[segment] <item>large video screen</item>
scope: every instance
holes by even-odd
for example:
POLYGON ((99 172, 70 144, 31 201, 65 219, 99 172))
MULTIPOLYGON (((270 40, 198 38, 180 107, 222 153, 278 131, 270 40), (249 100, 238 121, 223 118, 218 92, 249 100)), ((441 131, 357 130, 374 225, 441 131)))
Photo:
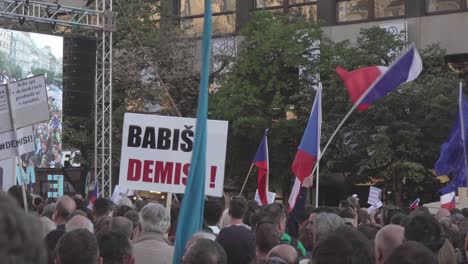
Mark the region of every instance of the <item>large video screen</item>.
POLYGON ((10 30, 0 29, 0 83, 6 83, 37 75, 44 74, 46 78, 46 83, 48 98, 50 120, 46 122, 33 125, 35 144, 35 151, 22 155, 23 166, 28 166, 30 165, 41 168, 59 168, 62 164, 61 160, 62 156, 62 105, 63 83, 63 38, 56 36, 10 30))

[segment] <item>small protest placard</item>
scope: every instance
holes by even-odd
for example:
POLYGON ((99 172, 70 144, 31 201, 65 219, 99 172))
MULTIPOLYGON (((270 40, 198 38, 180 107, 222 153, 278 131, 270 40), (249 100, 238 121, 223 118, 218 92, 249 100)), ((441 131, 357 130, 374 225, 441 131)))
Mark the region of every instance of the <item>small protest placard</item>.
POLYGON ((379 201, 380 201, 381 197, 382 190, 378 188, 371 186, 370 187, 368 200, 368 204, 373 205, 379 201))
POLYGON ((372 214, 374 211, 383 206, 383 204, 380 200, 378 201, 374 204, 370 206, 367 210, 369 214, 372 214))
MULTIPOLYGON (((268 192, 267 194, 267 198, 268 204, 270 204, 274 203, 276 195, 276 193, 274 192, 268 192)), ((258 189, 257 189, 255 194, 255 198, 254 198, 256 202, 260 205, 262 205, 262 203, 258 193, 258 189)))
POLYGON ((5 132, 0 134, 0 160, 6 159, 11 157, 15 157, 22 154, 34 151, 35 149, 33 133, 33 130, 31 126, 29 126, 16 130, 18 131, 13 131, 5 132))

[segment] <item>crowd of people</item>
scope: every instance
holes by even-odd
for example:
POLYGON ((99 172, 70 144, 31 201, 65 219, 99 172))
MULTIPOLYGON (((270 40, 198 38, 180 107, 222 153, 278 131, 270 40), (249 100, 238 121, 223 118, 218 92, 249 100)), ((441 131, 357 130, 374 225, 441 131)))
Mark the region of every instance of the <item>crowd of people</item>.
MULTIPOLYGON (((305 196, 313 181, 304 181, 295 207, 288 212, 288 208, 278 203, 261 206, 240 196, 230 198, 225 209, 223 199, 206 198, 203 228, 188 241, 185 252, 177 263, 192 264, 248 264, 252 263, 287 264, 303 263, 324 264, 432 264, 450 264, 467 263, 468 237, 468 208, 451 210, 441 209, 433 216, 424 206, 415 209, 386 206, 369 214, 367 208, 361 208, 357 199, 351 196, 344 200, 336 207, 323 207, 315 208, 306 204, 305 196)), ((105 198, 97 198, 91 207, 81 195, 63 196, 57 199, 28 198, 29 213, 25 213, 20 186, 12 186, 7 195, 0 194, 0 252, 1 263, 14 263, 99 264, 103 263, 142 264, 150 263, 161 264, 173 263, 175 234, 177 227, 179 206, 175 204, 169 209, 154 201, 138 200, 134 203, 125 196, 116 204, 105 198)))

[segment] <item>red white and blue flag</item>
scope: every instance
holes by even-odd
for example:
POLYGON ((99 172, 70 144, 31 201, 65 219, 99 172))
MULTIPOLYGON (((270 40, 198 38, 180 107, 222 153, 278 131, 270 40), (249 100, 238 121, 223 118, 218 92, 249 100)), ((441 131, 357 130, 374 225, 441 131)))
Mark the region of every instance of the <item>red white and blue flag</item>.
POLYGON ((94 202, 97 198, 99 193, 99 185, 97 179, 95 181, 95 185, 93 190, 90 195, 88 207, 88 209, 92 210, 93 208, 94 202))
POLYGON ((456 208, 456 203, 455 199, 456 195, 455 192, 452 192, 445 194, 440 197, 441 207, 441 208, 445 208, 449 210, 456 208))
POLYGON ((391 65, 388 68, 383 66, 373 66, 362 68, 352 71, 348 71, 340 67, 336 67, 336 71, 343 81, 354 104, 358 103, 358 110, 363 111, 370 107, 374 102, 390 93, 402 84, 415 80, 422 71, 422 61, 417 49, 413 46, 411 46, 391 65))
POLYGON ((267 137, 268 129, 266 129, 261 142, 256 153, 253 163, 257 168, 258 172, 257 184, 258 192, 262 205, 268 205, 268 191, 269 179, 268 175, 269 169, 268 146, 267 137))
POLYGON ((417 198, 413 201, 409 207, 411 209, 417 209, 419 206, 420 199, 419 197, 417 198))
POLYGON ((296 177, 294 185, 289 198, 289 205, 290 209, 294 208, 295 203, 300 190, 300 187, 304 179, 311 176, 314 166, 319 157, 320 153, 321 124, 322 122, 322 104, 321 102, 322 88, 320 83, 316 95, 305 131, 293 162, 292 169, 293 172, 296 177))

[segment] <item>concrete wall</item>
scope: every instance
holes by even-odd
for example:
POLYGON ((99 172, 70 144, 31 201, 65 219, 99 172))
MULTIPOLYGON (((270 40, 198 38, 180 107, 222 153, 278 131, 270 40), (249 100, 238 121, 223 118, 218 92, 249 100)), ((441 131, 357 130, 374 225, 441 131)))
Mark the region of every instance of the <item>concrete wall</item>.
POLYGON ((439 43, 442 48, 446 49, 448 54, 468 53, 468 12, 458 13, 418 17, 403 19, 390 20, 343 25, 330 26, 322 28, 326 36, 335 41, 351 40, 354 44, 361 28, 365 28, 390 24, 407 23, 409 41, 415 43, 420 48, 435 43, 439 43))

